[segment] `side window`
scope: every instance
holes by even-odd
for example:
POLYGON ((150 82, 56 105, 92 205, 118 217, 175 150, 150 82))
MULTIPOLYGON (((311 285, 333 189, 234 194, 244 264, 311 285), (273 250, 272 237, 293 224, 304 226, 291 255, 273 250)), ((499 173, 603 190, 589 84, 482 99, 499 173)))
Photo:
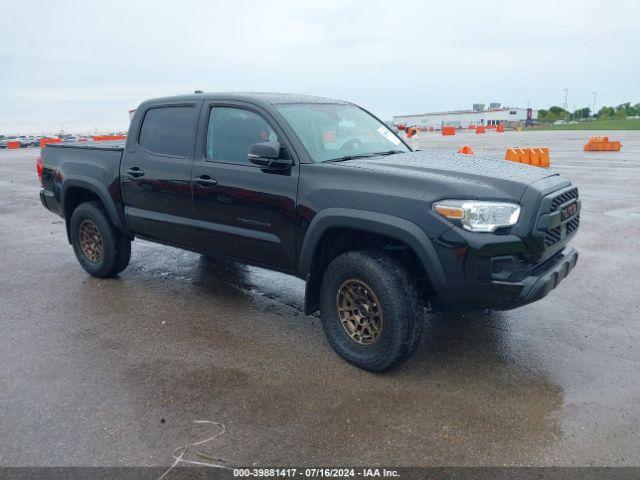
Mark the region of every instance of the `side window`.
POLYGON ((260 115, 245 109, 229 107, 213 107, 210 112, 207 131, 206 150, 206 159, 211 160, 239 164, 251 165, 247 157, 250 146, 255 143, 268 142, 278 142, 278 137, 265 119, 260 115))
POLYGON ((140 133, 139 144, 146 149, 153 153, 178 156, 188 156, 189 148, 195 137, 194 128, 195 107, 180 107, 161 107, 148 110, 145 115, 140 133))

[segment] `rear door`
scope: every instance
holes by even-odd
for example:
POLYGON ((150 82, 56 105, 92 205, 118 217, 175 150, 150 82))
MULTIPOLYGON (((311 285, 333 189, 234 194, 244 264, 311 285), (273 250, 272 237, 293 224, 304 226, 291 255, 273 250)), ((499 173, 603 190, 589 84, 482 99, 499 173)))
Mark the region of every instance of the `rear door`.
POLYGON ((195 234, 203 249, 283 270, 293 270, 295 266, 295 208, 299 169, 291 148, 282 132, 267 112, 255 106, 241 103, 219 102, 204 103, 197 152, 192 174, 195 215, 195 234), (278 140, 287 154, 294 159, 294 165, 286 171, 267 171, 249 162, 247 156, 250 144, 278 140))
POLYGON ((191 194, 191 173, 194 157, 196 129, 201 102, 187 102, 156 105, 150 106, 145 112, 138 129, 136 141, 128 143, 121 167, 122 191, 125 205, 124 212, 128 226, 137 234, 164 242, 188 247, 193 245, 193 204, 191 194))

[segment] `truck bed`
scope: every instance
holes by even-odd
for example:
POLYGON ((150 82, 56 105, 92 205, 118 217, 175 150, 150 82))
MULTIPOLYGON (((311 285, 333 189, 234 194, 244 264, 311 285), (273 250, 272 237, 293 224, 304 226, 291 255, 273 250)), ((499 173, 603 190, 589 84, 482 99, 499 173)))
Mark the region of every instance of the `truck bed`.
MULTIPOLYGON (((92 193, 106 204, 121 209, 120 183, 120 162, 124 151, 125 141, 110 141, 108 142, 95 142, 59 144, 49 144, 42 149, 42 163, 43 167, 41 200, 48 209, 62 216, 66 215, 66 209, 76 201, 73 196, 83 189, 92 193)), ((116 211, 111 213, 116 216, 116 211)))

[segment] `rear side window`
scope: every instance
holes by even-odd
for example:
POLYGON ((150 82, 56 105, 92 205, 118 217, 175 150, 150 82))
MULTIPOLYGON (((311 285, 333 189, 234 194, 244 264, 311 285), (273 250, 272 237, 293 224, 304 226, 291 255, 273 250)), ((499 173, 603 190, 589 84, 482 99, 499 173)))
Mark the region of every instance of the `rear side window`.
POLYGON ((153 153, 177 156, 187 156, 189 152, 189 146, 193 142, 195 107, 170 107, 154 108, 147 111, 144 118, 140 134, 139 143, 145 149, 153 153))

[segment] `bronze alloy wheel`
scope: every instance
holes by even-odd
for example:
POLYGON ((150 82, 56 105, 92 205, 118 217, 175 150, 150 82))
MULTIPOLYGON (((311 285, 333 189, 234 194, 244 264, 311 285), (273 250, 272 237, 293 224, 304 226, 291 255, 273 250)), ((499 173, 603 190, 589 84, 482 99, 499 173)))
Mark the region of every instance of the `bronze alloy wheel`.
POLYGON ((94 222, 90 220, 83 220, 79 227, 79 238, 82 251, 86 258, 93 262, 99 262, 102 257, 103 249, 102 238, 98 229, 94 222))
POLYGON ((352 278, 343 282, 338 291, 337 298, 337 307, 340 320, 344 328, 353 341, 365 346, 371 346, 379 339, 383 324, 383 316, 379 301, 370 287, 363 282, 352 278))

